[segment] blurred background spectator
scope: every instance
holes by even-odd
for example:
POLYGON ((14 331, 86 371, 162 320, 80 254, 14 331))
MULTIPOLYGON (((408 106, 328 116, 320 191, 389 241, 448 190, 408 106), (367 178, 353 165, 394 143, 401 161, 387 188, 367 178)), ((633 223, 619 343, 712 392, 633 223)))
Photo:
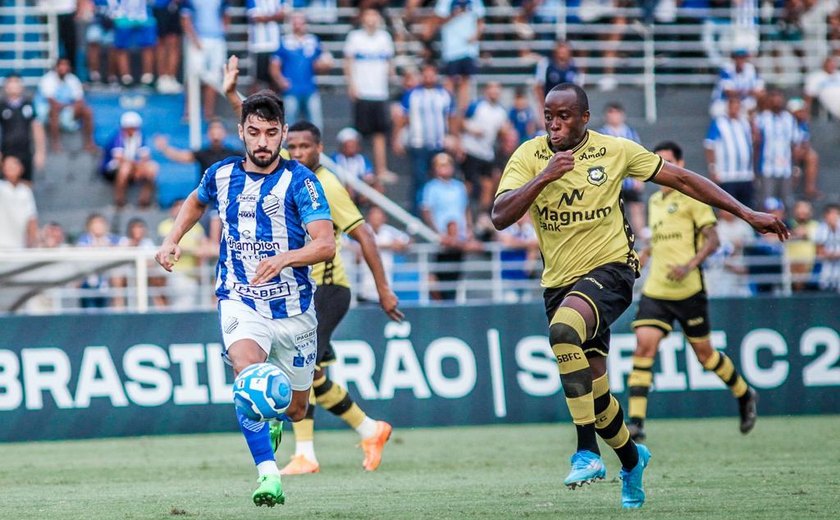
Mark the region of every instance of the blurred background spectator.
POLYGON ((333 60, 331 54, 323 51, 320 41, 317 37, 308 32, 305 15, 299 11, 290 15, 291 33, 283 37, 270 65, 270 77, 284 95, 287 123, 292 124, 300 120, 308 120, 321 129, 323 125, 322 103, 315 77, 317 73, 323 72, 333 67, 333 60))
POLYGON ((795 118, 786 108, 786 98, 782 91, 774 88, 767 92, 767 108, 756 116, 754 145, 761 185, 761 200, 776 198, 789 207, 793 201, 793 178, 795 174, 793 160, 796 146, 801 138, 795 118))
POLYGON ((538 133, 538 122, 542 122, 542 116, 537 116, 531 105, 528 97, 527 90, 523 87, 517 87, 514 92, 513 104, 509 111, 509 121, 516 133, 520 143, 530 139, 538 133))
POLYGON ((226 29, 230 22, 227 1, 223 0, 183 0, 181 12, 183 30, 188 42, 187 49, 187 68, 189 73, 197 76, 203 84, 203 114, 205 119, 210 119, 215 116, 216 96, 216 89, 220 88, 223 68, 227 59, 227 46, 225 36, 226 29))
MULTIPOLYGON (((393 284, 394 273, 395 254, 405 251, 411 242, 410 236, 389 224, 386 213, 379 206, 371 206, 367 212, 365 220, 372 229, 376 244, 379 250, 384 270, 389 284, 393 284)), ((379 304, 379 297, 374 278, 366 262, 359 256, 357 264, 360 271, 359 298, 362 301, 379 304)))
MULTIPOLYGON (((621 195, 629 213, 629 217, 632 228, 637 234, 645 229, 646 217, 646 205, 643 199, 644 189, 644 183, 628 177, 622 183, 621 195)), ((605 107, 603 124, 597 131, 603 134, 627 139, 640 144, 639 134, 626 123, 626 113, 623 106, 617 102, 610 102, 605 107)))
POLYGON ((396 155, 404 155, 407 147, 413 173, 411 191, 414 195, 414 211, 417 212, 425 183, 428 178, 432 157, 444 151, 447 135, 451 132, 454 122, 455 106, 453 96, 439 84, 436 66, 431 62, 425 62, 421 69, 421 84, 404 93, 400 105, 401 109, 395 121, 395 134, 391 141, 396 155), (402 132, 406 132, 404 145, 402 132))
POLYGON ((114 203, 117 208, 122 208, 126 204, 127 191, 130 184, 136 182, 142 184, 137 204, 141 207, 147 207, 151 205, 155 187, 155 181, 159 168, 158 163, 152 160, 149 148, 142 130, 143 121, 138 113, 130 111, 122 114, 120 118, 120 127, 109 140, 104 150, 100 171, 105 178, 114 183, 114 203))
POLYGON ((31 182, 33 178, 33 169, 39 170, 43 168, 46 157, 46 140, 43 126, 36 116, 35 107, 32 101, 25 94, 24 83, 19 75, 13 74, 7 76, 3 84, 4 97, 0 102, 0 154, 16 156, 22 163, 24 170, 22 178, 26 182, 31 182))
POLYGON ((195 180, 196 187, 203 173, 212 165, 230 156, 242 155, 241 148, 226 144, 227 132, 224 123, 221 119, 214 118, 207 124, 206 141, 203 147, 195 151, 187 149, 180 149, 170 146, 168 137, 164 135, 157 135, 154 139, 154 147, 169 160, 180 163, 197 163, 197 174, 195 180))
POLYGON ((817 186, 820 160, 818 152, 811 144, 811 133, 810 129, 811 117, 803 98, 791 98, 787 104, 787 110, 795 117, 797 135, 794 140, 796 144, 793 153, 793 162, 794 172, 800 175, 794 177, 794 191, 802 193, 807 199, 814 200, 820 196, 817 186))
POLYGON ((78 128, 77 121, 81 122, 85 150, 95 153, 96 149, 93 139, 93 117, 90 108, 84 100, 85 93, 81 82, 76 75, 71 72, 71 65, 69 60, 65 58, 59 58, 54 69, 46 73, 39 82, 38 93, 39 100, 36 104, 39 116, 47 118, 51 149, 58 152, 63 148, 59 139, 59 130, 74 131, 78 128))
POLYGON ((753 132, 752 125, 742 110, 742 101, 738 95, 730 95, 727 99, 727 109, 725 114, 713 118, 708 130, 704 143, 707 169, 710 179, 743 204, 749 207, 754 207, 754 187, 755 177, 753 161, 753 132))
POLYGON ((113 52, 114 38, 114 25, 109 0, 93 0, 89 10, 89 23, 85 32, 85 38, 87 45, 86 51, 88 79, 94 84, 101 84, 103 76, 102 58, 105 57, 105 77, 108 83, 117 83, 116 53, 113 52))
POLYGON ((38 225, 36 204, 32 190, 23 180, 24 167, 21 161, 13 155, 4 155, 2 159, 2 179, 0 179, 0 224, 0 249, 7 248, 21 248, 37 246, 38 225))
MULTIPOLYGON (((291 10, 291 5, 285 0, 246 0, 245 5, 248 18, 248 50, 252 65, 252 75, 255 81, 252 86, 252 92, 264 87, 273 87, 274 82, 269 71, 272 55, 279 50, 281 44, 282 28, 281 24, 291 10)), ((293 123, 297 120, 290 120, 289 123, 293 123)))
POLYGON ((154 0, 152 10, 156 25, 158 44, 156 48, 156 63, 158 76, 156 86, 159 93, 166 94, 177 94, 183 91, 183 87, 177 78, 180 70, 182 53, 182 37, 183 31, 180 18, 180 6, 181 0, 154 0))
POLYGON ((821 289, 840 293, 840 206, 834 204, 826 205, 823 215, 823 219, 816 231, 814 240, 817 247, 816 253, 821 265, 819 284, 821 289))
POLYGON ((793 278, 792 285, 792 291, 799 292, 813 289, 815 284, 812 284, 811 277, 814 270, 816 254, 816 247, 815 238, 819 223, 813 219, 813 207, 809 202, 800 200, 796 202, 793 208, 790 229, 790 238, 785 244, 786 253, 790 266, 791 274, 793 278))
POLYGON ((70 63, 71 68, 75 70, 77 66, 78 48, 79 48, 77 35, 76 18, 78 5, 76 0, 38 0, 38 5, 43 12, 56 15, 59 49, 59 55, 68 59, 70 63))
POLYGON ((344 47, 344 72, 347 83, 348 95, 353 103, 354 127, 366 138, 372 138, 374 166, 377 179, 384 184, 392 184, 396 179, 394 174, 387 169, 387 135, 389 131, 389 114, 388 105, 390 77, 394 74, 393 61, 395 53, 393 41, 389 33, 381 27, 382 19, 378 10, 367 8, 360 12, 361 28, 353 30, 348 34, 344 47))
POLYGON ((436 24, 441 34, 441 56, 444 72, 449 83, 447 87, 454 94, 459 112, 465 110, 469 101, 472 77, 479 71, 479 45, 484 29, 485 6, 482 0, 437 0, 434 11, 436 24))
POLYGON ((155 48, 157 44, 157 33, 156 22, 149 3, 132 0, 112 0, 112 15, 115 28, 114 33, 114 47, 118 72, 122 85, 127 87, 135 83, 129 60, 129 52, 136 49, 140 51, 141 69, 140 84, 150 88, 154 83, 154 66, 155 48))
POLYGON ((830 55, 825 58, 821 69, 812 72, 805 78, 804 97, 808 111, 811 112, 815 108, 814 103, 815 100, 820 103, 820 107, 824 109, 834 117, 840 118, 840 72, 837 67, 837 56, 830 55))
MULTIPOLYGON (((86 294, 80 298, 80 307, 84 309, 92 309, 105 308, 111 303, 110 294, 110 274, 101 272, 95 272, 86 276, 79 286, 86 294)), ((116 235, 109 232, 110 225, 105 216, 99 213, 93 213, 88 216, 84 233, 80 235, 76 243, 77 247, 97 247, 101 248, 118 246, 120 238, 116 235)))
POLYGON ((542 121, 543 103, 546 95, 554 86, 564 83, 574 83, 582 86, 584 79, 583 75, 578 69, 573 59, 572 47, 570 43, 561 40, 556 42, 550 56, 542 58, 537 64, 534 85, 534 94, 537 101, 538 116, 542 121))
MULTIPOLYGON (((381 191, 382 187, 377 181, 372 165, 368 158, 362 154, 361 147, 361 136, 354 128, 346 127, 338 132, 336 138, 339 148, 337 152, 333 154, 331 158, 349 175, 359 179, 370 185, 376 189, 381 191)), ((359 202, 358 197, 350 186, 347 186, 348 191, 357 203, 359 202)))
POLYGON ((725 114, 727 98, 734 95, 741 99, 741 109, 750 114, 758 108, 758 104, 764 93, 764 82, 761 78, 755 66, 750 60, 750 52, 745 49, 735 49, 731 54, 731 61, 726 62, 720 69, 718 80, 713 90, 710 108, 710 116, 715 117, 725 114))

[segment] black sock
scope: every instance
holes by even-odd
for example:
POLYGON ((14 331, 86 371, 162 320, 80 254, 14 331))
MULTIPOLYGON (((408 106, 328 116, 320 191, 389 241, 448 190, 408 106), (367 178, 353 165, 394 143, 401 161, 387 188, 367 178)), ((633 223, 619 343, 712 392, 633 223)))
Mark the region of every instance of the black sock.
POLYGON ((600 453, 597 442, 595 426, 594 423, 586 425, 576 425, 577 435, 577 451, 587 450, 599 455, 600 453))
POLYGON ((615 451, 621 462, 623 469, 630 471, 635 468, 639 461, 638 451, 636 445, 631 439, 621 447, 614 450, 615 451))

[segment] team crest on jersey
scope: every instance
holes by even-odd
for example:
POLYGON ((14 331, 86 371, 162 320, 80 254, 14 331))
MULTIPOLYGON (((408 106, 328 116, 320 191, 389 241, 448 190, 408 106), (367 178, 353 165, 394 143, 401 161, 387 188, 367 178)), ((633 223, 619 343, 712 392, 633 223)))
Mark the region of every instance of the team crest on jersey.
POLYGON ((602 185, 606 181, 608 177, 605 171, 603 166, 596 166, 588 169, 588 174, 587 179, 589 183, 598 186, 602 185))
POLYGON ((269 194, 264 197, 262 204, 263 210, 267 216, 272 216, 279 212, 280 208, 280 201, 278 197, 272 194, 269 194))
POLYGON ((668 206, 667 211, 668 213, 672 214, 678 211, 678 205, 675 203, 673 203, 668 206))

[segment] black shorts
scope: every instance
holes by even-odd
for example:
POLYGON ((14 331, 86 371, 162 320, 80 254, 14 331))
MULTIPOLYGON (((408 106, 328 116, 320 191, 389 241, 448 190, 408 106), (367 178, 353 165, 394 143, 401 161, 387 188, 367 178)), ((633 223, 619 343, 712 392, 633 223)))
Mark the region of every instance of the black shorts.
POLYGON ((380 101, 376 100, 364 100, 360 99, 355 102, 354 107, 354 126, 359 133, 364 136, 368 136, 379 133, 388 133, 390 127, 389 122, 388 101, 384 100, 380 101))
POLYGON ((465 179, 474 184, 478 182, 483 178, 488 178, 492 177, 493 169, 494 166, 492 161, 487 161, 467 154, 461 166, 465 179))
POLYGON ((262 53, 252 53, 254 66, 255 64, 254 76, 257 80, 272 86, 274 84, 269 72, 271 59, 274 54, 269 52, 262 53))
POLYGON ((650 326, 660 329, 667 335, 672 329, 675 320, 679 323, 686 337, 691 340, 700 340, 708 338, 711 331, 708 316, 708 301, 705 291, 701 291, 696 294, 683 300, 663 300, 642 295, 635 320, 631 323, 634 329, 644 326, 650 326))
POLYGON ((177 6, 173 8, 153 8, 153 15, 156 21, 157 27, 157 33, 158 37, 162 37, 170 35, 178 35, 182 34, 181 16, 179 12, 179 8, 177 6))
POLYGON ((636 273, 629 265, 615 262, 597 267, 573 283, 559 288, 547 288, 544 292, 545 308, 549 323, 565 297, 569 295, 575 295, 587 301, 594 311, 596 318, 596 327, 593 337, 583 343, 582 348, 587 357, 605 356, 609 353, 610 327, 631 304, 636 273))
POLYGON ((316 363, 320 369, 334 363, 336 359, 331 343, 331 336, 349 309, 351 297, 350 289, 344 286, 332 285, 322 285, 317 287, 314 300, 317 320, 317 354, 316 363))
POLYGON ((468 77, 477 74, 478 70, 478 63, 476 59, 467 57, 445 63, 443 72, 447 76, 463 76, 468 77))

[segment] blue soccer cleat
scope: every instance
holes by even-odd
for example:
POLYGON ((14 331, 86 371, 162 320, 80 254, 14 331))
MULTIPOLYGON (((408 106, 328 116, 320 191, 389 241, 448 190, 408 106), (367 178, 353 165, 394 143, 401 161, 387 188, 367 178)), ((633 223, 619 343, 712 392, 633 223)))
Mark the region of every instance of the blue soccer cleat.
POLYGON ((564 484, 571 489, 599 480, 604 479, 606 475, 606 469, 599 455, 587 450, 582 450, 573 454, 570 460, 572 467, 570 473, 564 480, 564 484))
POLYGON ((643 487, 643 473, 645 469, 649 464, 651 456, 650 452, 647 447, 641 444, 636 444, 638 452, 639 460, 637 464, 632 470, 628 471, 622 468, 620 472, 620 478, 622 481, 622 507, 627 508, 641 508, 645 501, 645 493, 643 487))

